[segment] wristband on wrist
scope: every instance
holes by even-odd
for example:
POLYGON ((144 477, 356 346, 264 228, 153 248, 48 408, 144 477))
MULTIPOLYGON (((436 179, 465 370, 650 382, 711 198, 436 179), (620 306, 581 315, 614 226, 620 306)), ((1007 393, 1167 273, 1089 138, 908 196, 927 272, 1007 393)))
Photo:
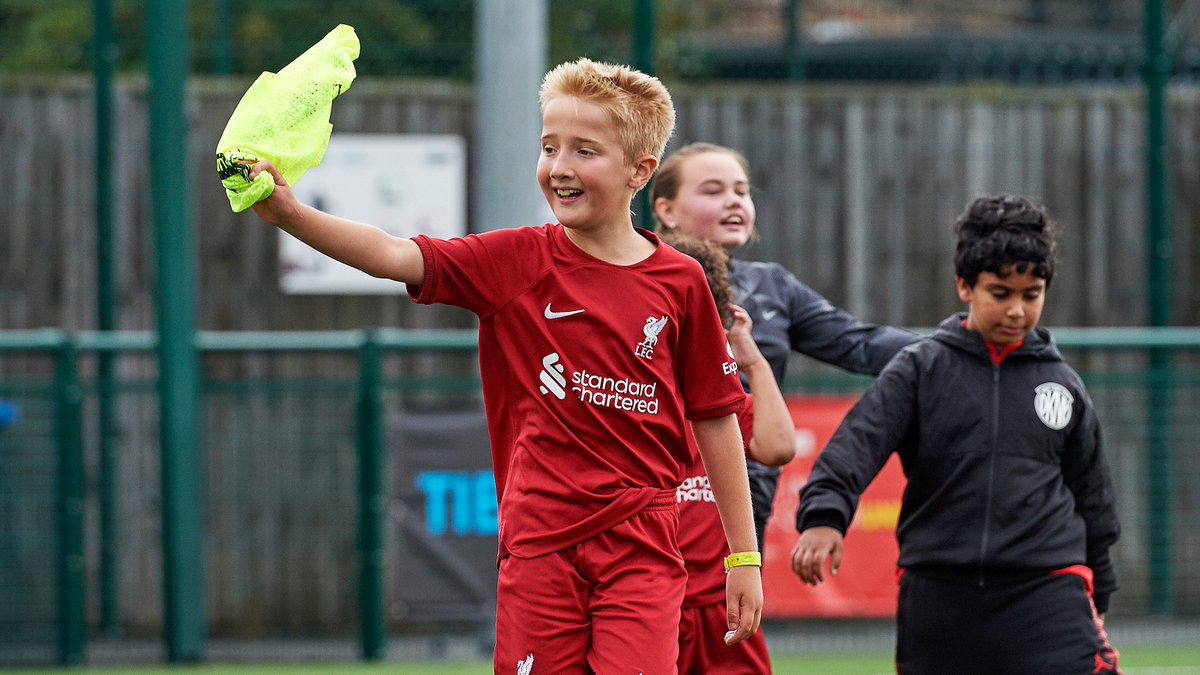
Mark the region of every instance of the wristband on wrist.
POLYGON ((726 557, 723 562, 725 571, 728 573, 733 567, 752 566, 761 568, 762 564, 760 552, 742 552, 740 553, 735 553, 726 557))

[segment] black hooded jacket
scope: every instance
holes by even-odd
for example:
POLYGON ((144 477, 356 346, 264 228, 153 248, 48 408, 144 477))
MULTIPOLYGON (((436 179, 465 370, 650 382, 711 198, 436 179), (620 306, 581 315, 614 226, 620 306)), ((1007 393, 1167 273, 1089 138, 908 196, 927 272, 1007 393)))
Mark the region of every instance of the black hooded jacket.
POLYGON ((900 567, 981 584, 1083 564, 1093 569, 1097 610, 1104 612, 1117 583, 1109 551, 1119 534, 1112 482, 1102 448, 1100 428, 1091 401, 1078 374, 1066 364, 1047 330, 1038 328, 997 366, 978 332, 963 329, 964 313, 945 319, 933 336, 907 347, 894 358, 845 419, 819 457, 801 494, 796 528, 831 526, 845 533, 862 493, 894 451, 899 455, 907 479, 897 531, 900 567))

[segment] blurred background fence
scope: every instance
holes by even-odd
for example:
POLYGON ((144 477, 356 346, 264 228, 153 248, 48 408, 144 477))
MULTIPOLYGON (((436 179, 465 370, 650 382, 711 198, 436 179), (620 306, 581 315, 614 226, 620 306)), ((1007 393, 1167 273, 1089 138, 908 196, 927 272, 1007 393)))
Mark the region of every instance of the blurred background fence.
MULTIPOLYGON (((196 270, 157 269, 151 197, 162 183, 149 127, 145 0, 0 0, 0 262, 0 663, 82 659, 89 640, 152 638, 164 632, 162 451, 155 335, 155 289, 195 273, 202 377, 199 427, 205 626, 213 637, 357 640, 356 654, 378 656, 388 636, 449 630, 487 644, 495 566, 478 564, 494 545, 472 341, 453 331, 473 328, 473 316, 450 307, 419 308, 398 295, 293 295, 280 291, 277 233, 247 215, 233 215, 213 175, 213 148, 238 99, 261 70, 277 70, 339 23, 354 25, 362 43, 358 80, 333 106, 334 133, 453 134, 475 144, 475 2, 461 0, 278 0, 185 2, 191 47, 185 106, 188 213, 195 224, 196 270), (102 67, 111 67, 111 119, 101 117, 102 67), (97 181, 105 134, 111 134, 111 181, 97 181), (369 488, 377 478, 385 497, 372 500, 369 488), (378 325, 400 332, 356 333, 378 325)), ((1062 262, 1044 318, 1090 386, 1105 428, 1126 530, 1116 552, 1124 587, 1114 603, 1114 616, 1200 618, 1200 575, 1184 563, 1200 554, 1196 420, 1200 338, 1185 326, 1200 325, 1200 193, 1200 80, 1199 1, 1067 0, 742 0, 548 0, 548 65, 582 55, 652 68, 670 87, 680 115, 672 148, 700 139, 736 147, 750 158, 761 238, 737 255, 782 263, 826 297, 869 321, 929 327, 958 307, 950 262, 952 220, 973 195, 1005 191, 1027 194, 1045 203, 1061 225, 1062 262), (1161 110, 1148 77, 1147 16, 1161 19, 1161 110), (1165 135, 1161 161, 1155 159, 1154 125, 1165 135)), ((789 391, 857 392, 865 383, 800 359, 792 368, 789 391)), ((511 160, 533 183, 534 139, 528 156, 511 160)))
MULTIPOLYGON (((958 82, 988 79, 1023 83, 1136 82, 1142 77, 1144 1, 1138 0, 763 0, 626 0, 546 0, 549 64, 585 55, 625 63, 638 48, 638 22, 654 22, 643 38, 652 44, 655 71, 673 82, 731 80, 958 82)), ((261 70, 277 70, 318 40, 337 22, 354 25, 363 42, 357 67, 373 76, 471 81, 474 68, 473 0, 343 0, 335 10, 322 0, 260 0, 252 4, 224 0, 198 0, 187 4, 192 73, 257 75, 261 70)), ((91 68, 94 0, 0 0, 0 68, 10 73, 85 71, 91 68)), ((1160 2, 1168 21, 1165 37, 1172 53, 1171 72, 1178 81, 1194 82, 1200 74, 1200 46, 1194 42, 1197 7, 1187 0, 1160 2)), ((101 0, 112 9, 119 51, 111 56, 119 72, 144 71, 146 52, 145 0, 101 0)))
MULTIPOLYGON (((1060 223, 1062 262, 1045 318, 1050 325, 1088 326, 1135 325, 1145 322, 1152 293, 1147 260, 1144 103, 1136 85, 1093 87, 1011 87, 998 85, 890 86, 729 83, 676 85, 679 127, 671 147, 701 139, 740 148, 751 160, 760 238, 737 255, 780 262, 832 301, 870 320, 905 325, 933 325, 960 305, 952 289, 952 222, 970 198, 985 192, 1015 191, 1043 201, 1060 223)), ((11 328, 96 326, 97 233, 94 225, 92 104, 88 80, 6 79, 0 81, 0 140, 11 158, 0 170, 6 190, 0 235, 0 325, 11 328)), ((195 79, 188 91, 188 166, 193 182, 191 211, 197 234, 198 327, 208 330, 354 329, 368 324, 410 328, 467 327, 473 319, 458 310, 421 308, 391 296, 286 295, 279 289, 278 233, 245 214, 233 214, 213 172, 213 147, 249 79, 195 79)), ((154 253, 150 207, 155 153, 148 140, 145 84, 131 78, 115 88, 116 146, 113 194, 117 326, 133 330, 153 327, 154 253)), ((379 80, 363 77, 337 102, 332 115, 336 134, 454 134, 474 141, 470 89, 458 83, 379 80)), ((1200 247, 1197 243, 1200 195, 1186 186, 1200 184, 1200 89, 1174 87, 1169 110, 1173 140, 1167 168, 1181 189, 1173 191, 1173 247, 1167 252, 1172 316, 1181 325, 1200 324, 1200 247)), ((527 158, 513 158, 513 171, 527 170, 533 186, 534 150, 527 158)))
MULTIPOLYGON (((471 331, 388 331, 293 333, 200 333, 197 343, 204 356, 201 462, 205 616, 212 639, 247 642, 300 640, 314 645, 358 644, 357 653, 383 656, 389 636, 473 636, 480 657, 489 649, 494 598, 496 509, 471 331), (413 360, 441 353, 442 372, 436 377, 414 375, 413 360)), ((0 663, 15 664, 77 659, 85 655, 87 635, 145 641, 161 633, 163 597, 159 443, 151 334, 46 331, 0 332, 0 398, 10 411, 0 432, 0 562, 0 663), (119 463, 107 467, 97 444, 99 382, 94 375, 97 354, 114 353, 121 374, 110 391, 118 410, 119 463), (117 520, 109 540, 99 535, 107 509, 117 520)), ((1124 531, 1114 553, 1123 586, 1112 607, 1114 625, 1142 618, 1200 617, 1200 576, 1188 562, 1200 555, 1200 533, 1188 525, 1198 516, 1200 467, 1193 459, 1200 432, 1193 410, 1200 404, 1200 329, 1060 329, 1057 341, 1084 377, 1103 423, 1124 531), (1149 353, 1167 352, 1175 367, 1155 373, 1149 353)), ((856 394, 866 382, 860 376, 807 374, 788 379, 790 394, 856 394)), ((347 652, 334 646, 316 654, 333 659, 347 652)), ((776 621, 770 628, 786 636, 787 621, 776 621)))

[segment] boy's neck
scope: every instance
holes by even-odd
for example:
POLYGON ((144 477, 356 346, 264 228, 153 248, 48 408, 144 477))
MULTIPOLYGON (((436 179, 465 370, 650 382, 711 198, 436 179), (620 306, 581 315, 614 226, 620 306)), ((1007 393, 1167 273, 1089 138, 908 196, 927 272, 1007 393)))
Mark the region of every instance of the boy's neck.
POLYGON ((585 253, 599 260, 618 266, 629 266, 640 262, 652 255, 655 249, 654 243, 637 232, 630 222, 629 226, 618 228, 607 228, 600 230, 576 230, 565 226, 564 230, 569 240, 585 253))
MULTIPOLYGON (((1007 356, 1021 347, 1025 341, 1023 337, 1015 343, 1000 344, 984 341, 986 347, 992 360, 993 364, 998 366, 1007 356)), ((962 328, 969 331, 976 332, 969 325, 969 323, 965 318, 961 323, 962 328)))
POLYGON ((1008 355, 1015 351, 1023 345, 1024 338, 1014 343, 1002 344, 997 344, 984 341, 989 353, 993 364, 998 366, 1008 355))

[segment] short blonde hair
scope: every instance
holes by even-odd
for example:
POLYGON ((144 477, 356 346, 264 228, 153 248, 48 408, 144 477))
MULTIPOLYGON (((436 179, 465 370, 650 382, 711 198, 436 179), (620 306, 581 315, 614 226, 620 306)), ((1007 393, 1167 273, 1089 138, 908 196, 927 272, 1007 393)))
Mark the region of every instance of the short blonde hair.
POLYGON ((675 125, 675 112, 669 92, 657 78, 625 66, 598 62, 585 58, 560 64, 546 74, 541 85, 539 98, 540 108, 543 113, 549 101, 563 97, 575 97, 597 105, 608 112, 613 120, 626 162, 632 166, 640 156, 651 155, 660 161, 675 125))

